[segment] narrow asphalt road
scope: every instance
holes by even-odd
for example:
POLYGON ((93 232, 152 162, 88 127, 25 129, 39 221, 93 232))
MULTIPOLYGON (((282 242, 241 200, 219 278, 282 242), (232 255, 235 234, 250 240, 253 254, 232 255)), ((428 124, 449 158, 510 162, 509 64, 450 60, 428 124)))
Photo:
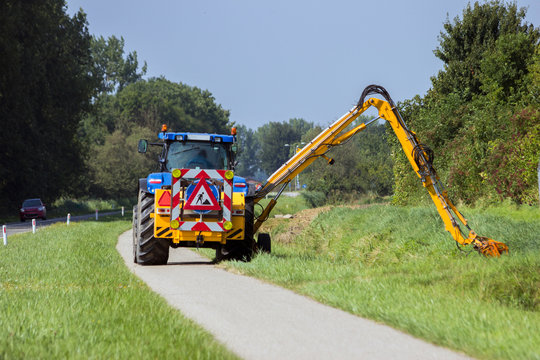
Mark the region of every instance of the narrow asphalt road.
POLYGON ((209 260, 187 249, 171 249, 169 264, 165 266, 140 266, 133 263, 131 230, 120 236, 117 248, 130 270, 143 280, 156 292, 162 296, 173 306, 205 328, 230 349, 244 359, 431 359, 466 359, 467 357, 422 341, 394 329, 321 304, 310 299, 279 287, 248 277, 230 273, 211 264, 209 260))

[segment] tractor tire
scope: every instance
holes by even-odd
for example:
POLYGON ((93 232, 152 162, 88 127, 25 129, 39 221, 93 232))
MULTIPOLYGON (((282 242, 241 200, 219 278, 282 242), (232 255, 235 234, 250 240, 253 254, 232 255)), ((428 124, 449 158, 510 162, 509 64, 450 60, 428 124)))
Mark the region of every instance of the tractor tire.
POLYGON ((257 247, 258 251, 261 252, 270 254, 271 252, 271 239, 270 234, 266 233, 260 233, 258 234, 257 247))
POLYGON ((139 192, 136 217, 137 223, 134 256, 136 263, 143 265, 163 265, 167 264, 169 253, 169 239, 154 238, 154 219, 150 217, 154 210, 154 195, 140 190, 139 192))
POLYGON ((245 225, 244 240, 231 241, 224 245, 220 245, 216 250, 215 262, 226 260, 234 260, 248 262, 252 260, 256 247, 253 234, 254 216, 254 203, 252 198, 246 198, 245 219, 245 225))
POLYGON ((138 219, 137 215, 138 213, 137 208, 138 210, 138 205, 133 206, 132 223, 132 235, 133 255, 133 262, 137 264, 137 235, 138 223, 138 219))
POLYGON ((247 197, 252 197, 254 196, 256 191, 255 186, 254 184, 249 184, 248 186, 248 190, 247 197))

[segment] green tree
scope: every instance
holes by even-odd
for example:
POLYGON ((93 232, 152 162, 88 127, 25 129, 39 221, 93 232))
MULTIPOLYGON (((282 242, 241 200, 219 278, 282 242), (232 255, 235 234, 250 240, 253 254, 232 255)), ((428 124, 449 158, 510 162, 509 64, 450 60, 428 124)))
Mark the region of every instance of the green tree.
POLYGON ((498 0, 481 4, 477 2, 468 5, 463 11, 462 18, 457 17, 451 22, 448 18, 443 25, 444 29, 440 34, 439 41, 440 45, 434 51, 435 56, 444 62, 444 68, 432 79, 434 92, 444 95, 454 92, 460 95, 463 100, 471 100, 473 95, 480 93, 481 81, 481 63, 485 56, 487 51, 492 51, 498 38, 507 34, 524 34, 533 45, 538 39, 539 31, 531 24, 524 23, 526 9, 517 7, 516 3, 507 4, 498 0))
POLYGON ((259 149, 259 144, 256 139, 255 132, 243 125, 240 125, 236 127, 237 129, 238 148, 237 159, 236 174, 244 177, 255 178, 260 171, 260 162, 257 156, 259 149))
POLYGON ((480 73, 479 77, 483 94, 487 95, 489 100, 494 102, 503 103, 509 102, 514 103, 528 94, 527 84, 532 80, 527 76, 534 61, 536 46, 534 38, 524 33, 507 33, 498 38, 491 50, 486 52, 480 63, 480 73))
POLYGON ((89 159, 90 177, 92 180, 90 188, 91 193, 95 196, 106 198, 126 198, 133 197, 137 190, 137 179, 141 177, 145 177, 149 172, 156 169, 156 159, 151 156, 143 156, 136 153, 137 144, 139 139, 144 138, 153 138, 156 134, 149 129, 138 127, 133 127, 130 136, 121 131, 117 130, 112 134, 106 136, 102 146, 94 146, 92 150, 92 155, 89 159))
MULTIPOLYGON (((330 166, 326 160, 317 160, 303 175, 303 182, 307 184, 307 189, 323 193, 329 202, 338 202, 354 200, 359 196, 369 194, 369 195, 386 196, 391 194, 393 182, 392 161, 385 126, 381 124, 373 124, 362 132, 356 135, 343 145, 334 148, 326 155, 334 159, 334 164, 330 166)), ((323 129, 317 128, 306 140, 310 140, 323 129)), ((363 122, 368 118, 361 117, 356 121, 363 122)))
POLYGON ((99 107, 94 113, 100 126, 92 128, 89 132, 84 128, 79 129, 92 139, 90 147, 92 156, 87 159, 90 172, 91 193, 97 196, 116 197, 123 197, 135 194, 138 178, 144 177, 150 172, 156 171, 157 157, 153 154, 140 155, 136 153, 136 143, 139 138, 155 139, 163 124, 167 124, 170 131, 226 133, 229 131, 229 112, 216 103, 210 92, 178 83, 174 83, 163 78, 154 78, 147 80, 140 80, 125 87, 116 93, 103 97, 99 107))
POLYGON ((230 131, 229 122, 229 111, 224 109, 219 105, 215 103, 215 99, 209 91, 179 83, 175 83, 163 78, 154 78, 147 80, 142 80, 130 85, 118 92, 109 105, 106 122, 109 128, 119 129, 128 133, 133 124, 158 131, 162 124, 167 124, 172 131, 209 132, 225 133, 230 131))
MULTIPOLYGON (((500 1, 491 1, 483 4, 475 3, 466 7, 462 17, 445 23, 435 55, 444 61, 444 68, 432 80, 432 87, 424 98, 416 97, 399 105, 409 128, 417 132, 419 139, 433 149, 436 153, 434 164, 443 182, 449 184, 449 194, 453 199, 473 203, 482 198, 488 201, 497 201, 507 196, 518 202, 530 201, 531 181, 518 181, 509 185, 512 190, 501 190, 502 174, 520 173, 522 178, 531 179, 533 165, 517 161, 518 153, 503 145, 511 142, 529 160, 535 157, 530 134, 535 133, 537 117, 535 113, 538 105, 538 88, 534 83, 538 52, 539 29, 524 21, 526 10, 517 8, 516 4, 506 4, 500 1), (504 156, 499 152, 504 148, 504 156)), ((394 152, 395 202, 400 203, 409 203, 428 198, 415 175, 409 172, 410 166, 397 141, 391 140, 394 152)))
POLYGON ((25 197, 41 196, 46 202, 79 187, 78 179, 84 171, 81 142, 77 134, 78 125, 84 111, 89 109, 90 99, 94 96, 97 83, 91 75, 92 61, 90 50, 91 37, 88 33, 85 13, 79 12, 70 18, 66 13, 64 0, 24 1, 3 0, 0 4, 0 65, 3 70, 0 74, 0 117, 3 129, 10 132, 4 136, 0 168, 0 206, 11 209, 25 197))
POLYGON ((260 146, 259 151, 257 155, 260 160, 261 167, 266 173, 271 174, 287 161, 291 155, 291 147, 301 143, 303 135, 313 127, 313 123, 310 123, 302 119, 293 118, 286 122, 271 122, 258 128, 256 133, 256 137, 260 146))
POLYGON ((102 36, 98 37, 93 37, 91 43, 91 50, 94 63, 94 76, 102 80, 100 88, 100 93, 112 93, 116 91, 121 90, 126 86, 141 80, 146 73, 147 69, 147 65, 145 61, 140 71, 138 71, 139 65, 136 51, 131 52, 124 56, 124 50, 125 42, 123 37, 118 38, 115 36, 110 36, 107 40, 102 36))
POLYGON ((527 108, 511 117, 508 137, 492 140, 485 162, 486 166, 482 176, 487 186, 497 194, 497 198, 509 198, 519 203, 538 204, 538 183, 537 170, 540 157, 540 113, 537 109, 527 108))
POLYGON ((79 134, 84 140, 86 145, 90 147, 95 144, 103 145, 107 134, 114 132, 116 124, 116 118, 118 115, 111 105, 115 98, 113 95, 118 91, 122 90, 127 86, 141 80, 145 74, 147 69, 146 61, 139 71, 139 64, 136 51, 126 54, 124 49, 125 43, 123 37, 119 38, 112 36, 106 39, 102 36, 98 37, 93 36, 91 40, 91 52, 93 61, 92 70, 93 76, 99 83, 97 95, 93 100, 93 105, 91 109, 84 117, 79 128, 79 134))

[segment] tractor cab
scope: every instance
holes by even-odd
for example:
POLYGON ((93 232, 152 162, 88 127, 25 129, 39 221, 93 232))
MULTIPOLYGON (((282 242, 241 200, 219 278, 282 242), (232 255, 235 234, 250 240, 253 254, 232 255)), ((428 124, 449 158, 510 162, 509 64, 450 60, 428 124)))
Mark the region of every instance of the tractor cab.
POLYGON ((167 125, 163 125, 161 132, 157 134, 161 142, 151 143, 143 139, 139 141, 138 151, 141 153, 146 153, 149 145, 162 147, 161 154, 159 157, 160 172, 149 174, 146 183, 146 187, 149 192, 154 193, 157 188, 161 188, 172 185, 171 172, 175 169, 197 169, 234 170, 235 156, 237 151, 236 134, 236 129, 233 128, 230 135, 202 133, 178 132, 167 132, 167 125))
POLYGON ((230 149, 230 144, 221 142, 207 142, 186 140, 188 141, 170 141, 165 148, 165 166, 168 172, 176 168, 195 169, 211 169, 228 170, 232 164, 231 160, 232 156, 230 149))

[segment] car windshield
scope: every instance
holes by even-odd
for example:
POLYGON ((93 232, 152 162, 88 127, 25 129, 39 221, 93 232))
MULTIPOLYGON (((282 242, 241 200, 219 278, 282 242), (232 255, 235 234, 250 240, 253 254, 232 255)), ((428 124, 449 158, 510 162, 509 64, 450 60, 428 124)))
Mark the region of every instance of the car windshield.
POLYGON ((166 166, 167 170, 172 171, 172 169, 180 168, 199 169, 227 169, 227 150, 223 144, 215 143, 192 142, 188 141, 186 142, 174 142, 170 143, 167 155, 166 166))
POLYGON ((26 200, 24 201, 22 206, 25 207, 35 207, 42 206, 41 200, 37 199, 29 199, 31 200, 26 200))

